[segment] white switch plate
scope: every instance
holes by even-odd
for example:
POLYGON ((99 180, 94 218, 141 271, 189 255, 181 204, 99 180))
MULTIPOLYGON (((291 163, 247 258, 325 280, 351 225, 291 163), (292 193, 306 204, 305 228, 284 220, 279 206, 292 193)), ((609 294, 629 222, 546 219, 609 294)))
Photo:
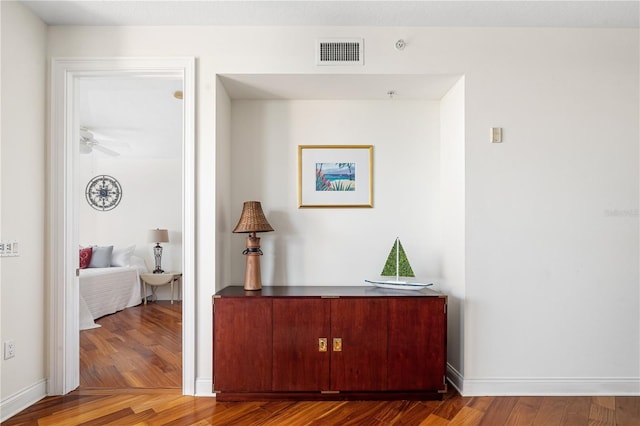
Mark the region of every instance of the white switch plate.
POLYGON ((2 257, 19 256, 19 245, 17 241, 3 241, 1 242, 0 243, 0 256, 2 257))
POLYGON ((502 128, 495 127, 490 129, 490 139, 491 143, 502 143, 502 128))

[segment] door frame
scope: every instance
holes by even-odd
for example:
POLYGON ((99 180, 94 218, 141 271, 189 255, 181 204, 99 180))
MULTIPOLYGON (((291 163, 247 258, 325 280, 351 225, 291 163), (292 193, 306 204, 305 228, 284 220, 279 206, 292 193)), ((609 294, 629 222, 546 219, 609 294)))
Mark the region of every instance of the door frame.
POLYGON ((125 76, 156 77, 177 77, 183 79, 182 209, 183 309, 182 343, 183 395, 195 394, 195 150, 195 57, 159 58, 116 58, 52 58, 50 79, 50 104, 48 152, 48 186, 47 190, 48 230, 47 253, 48 325, 47 394, 52 395, 63 395, 79 387, 79 296, 76 273, 78 266, 77 248, 79 243, 78 212, 80 188, 78 177, 79 151, 75 143, 79 138, 79 124, 77 98, 77 79, 91 77, 114 77, 125 76))

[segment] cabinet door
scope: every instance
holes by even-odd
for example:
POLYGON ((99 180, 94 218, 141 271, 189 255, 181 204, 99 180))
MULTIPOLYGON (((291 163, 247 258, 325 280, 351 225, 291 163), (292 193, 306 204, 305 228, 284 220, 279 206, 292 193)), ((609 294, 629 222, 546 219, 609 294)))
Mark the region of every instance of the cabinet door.
POLYGON ((413 298, 389 298, 389 390, 441 390, 445 388, 443 380, 445 375, 446 351, 446 327, 445 298, 426 298, 417 297, 413 298))
POLYGON ((214 306, 213 349, 214 391, 234 391, 238 392, 249 391, 255 392, 264 391, 271 391, 272 385, 272 300, 265 298, 223 298, 215 299, 214 306))
POLYGON ((330 344, 328 343, 325 351, 321 351, 319 339, 325 339, 329 343, 329 300, 317 298, 275 298, 273 302, 273 343, 274 347, 273 362, 273 385, 274 391, 320 391, 329 389, 330 344))
POLYGON ((387 388, 387 300, 382 298, 341 298, 331 300, 331 390, 348 391, 379 391, 387 388), (334 350, 333 339, 341 339, 341 347, 339 351, 334 350))

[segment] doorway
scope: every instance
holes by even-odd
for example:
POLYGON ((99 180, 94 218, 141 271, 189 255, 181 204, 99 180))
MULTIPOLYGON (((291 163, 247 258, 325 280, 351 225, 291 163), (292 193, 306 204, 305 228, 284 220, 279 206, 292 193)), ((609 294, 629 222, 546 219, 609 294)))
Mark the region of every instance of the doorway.
POLYGON ((182 388, 182 347, 180 279, 173 280, 182 270, 182 176, 183 82, 181 78, 165 76, 116 76, 112 77, 83 77, 77 79, 76 99, 80 128, 78 167, 80 194, 78 201, 78 233, 81 251, 84 255, 79 272, 80 324, 80 388, 182 388), (142 295, 140 279, 154 270, 154 242, 149 240, 155 229, 164 229, 167 237, 162 242, 163 253, 159 261, 165 273, 158 276, 161 280, 172 280, 174 290, 168 284, 147 289, 148 294, 142 295), (147 304, 141 304, 141 299, 153 299, 147 304), (104 259, 107 252, 111 252, 111 259, 104 259))
POLYGON ((184 394, 195 394, 195 340, 194 223, 195 209, 194 196, 195 178, 194 97, 195 60, 191 58, 159 59, 149 58, 114 58, 110 59, 54 59, 52 73, 50 158, 49 223, 49 320, 49 370, 48 391, 50 395, 65 394, 79 386, 79 294, 77 277, 79 236, 80 199, 86 183, 80 182, 80 154, 77 143, 81 139, 80 106, 79 97, 80 81, 89 79, 144 78, 178 79, 182 81, 182 103, 183 121, 181 130, 182 150, 181 196, 182 214, 180 227, 175 231, 182 243, 179 256, 182 260, 182 340, 183 344, 182 367, 182 389, 184 394))

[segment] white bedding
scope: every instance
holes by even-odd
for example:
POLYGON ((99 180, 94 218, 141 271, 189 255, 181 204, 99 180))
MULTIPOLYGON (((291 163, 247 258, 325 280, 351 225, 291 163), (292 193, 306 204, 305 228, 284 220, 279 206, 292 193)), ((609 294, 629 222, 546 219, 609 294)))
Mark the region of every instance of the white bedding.
POLYGON ((105 315, 114 313, 123 309, 141 304, 142 299, 138 268, 133 266, 129 267, 89 268, 80 270, 79 284, 80 292, 79 308, 80 316, 80 330, 100 327, 93 320, 105 315))

